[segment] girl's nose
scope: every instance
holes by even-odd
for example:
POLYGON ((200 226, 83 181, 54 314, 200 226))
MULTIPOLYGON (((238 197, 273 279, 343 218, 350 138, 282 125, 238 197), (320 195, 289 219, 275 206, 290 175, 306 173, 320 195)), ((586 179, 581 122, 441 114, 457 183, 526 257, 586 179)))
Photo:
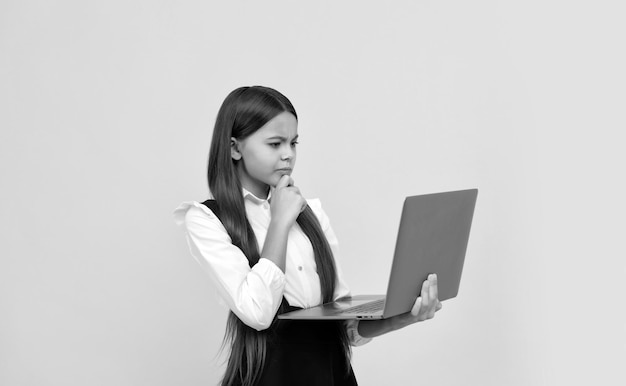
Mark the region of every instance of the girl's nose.
POLYGON ((291 149, 287 149, 289 150, 285 150, 285 152, 281 157, 281 159, 285 161, 290 160, 292 159, 294 155, 294 151, 291 149))

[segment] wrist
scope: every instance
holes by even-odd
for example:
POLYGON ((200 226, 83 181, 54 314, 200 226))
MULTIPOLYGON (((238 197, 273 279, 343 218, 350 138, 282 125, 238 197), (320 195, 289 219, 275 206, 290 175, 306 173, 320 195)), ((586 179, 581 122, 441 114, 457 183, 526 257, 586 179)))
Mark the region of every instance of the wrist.
POLYGON ((281 218, 280 216, 276 216, 271 218, 269 228, 279 232, 288 232, 291 227, 294 224, 287 219, 281 218))
POLYGON ((403 314, 397 315, 389 319, 388 320, 392 331, 398 330, 403 328, 410 324, 410 323, 407 318, 408 313, 403 314))
POLYGON ((388 319, 374 320, 360 320, 358 326, 357 333, 364 338, 373 338, 387 333, 395 330, 394 325, 393 318, 388 319))

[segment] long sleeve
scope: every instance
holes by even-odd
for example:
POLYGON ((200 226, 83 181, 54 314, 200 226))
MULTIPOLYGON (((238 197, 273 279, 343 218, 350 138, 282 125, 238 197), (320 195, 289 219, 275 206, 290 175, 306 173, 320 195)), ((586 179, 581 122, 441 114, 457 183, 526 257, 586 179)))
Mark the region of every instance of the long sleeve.
POLYGON ((271 260, 261 258, 255 266, 250 268, 246 257, 240 249, 233 245, 230 237, 220 221, 210 209, 198 202, 184 202, 174 212, 175 221, 180 225, 184 226, 189 247, 192 255, 209 275, 216 287, 219 296, 236 315, 247 325, 257 330, 262 330, 269 327, 281 303, 285 286, 285 275, 271 260))

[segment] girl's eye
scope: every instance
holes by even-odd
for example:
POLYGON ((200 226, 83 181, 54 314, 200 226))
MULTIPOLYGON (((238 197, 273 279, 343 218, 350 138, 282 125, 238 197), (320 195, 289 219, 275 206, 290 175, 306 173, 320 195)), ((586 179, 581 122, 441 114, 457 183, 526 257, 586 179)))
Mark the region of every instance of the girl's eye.
POLYGON ((294 141, 296 142, 292 142, 292 145, 291 143, 292 147, 294 147, 300 142, 294 141))
POLYGON ((280 145, 280 143, 269 143, 269 146, 276 148, 278 148, 280 145))

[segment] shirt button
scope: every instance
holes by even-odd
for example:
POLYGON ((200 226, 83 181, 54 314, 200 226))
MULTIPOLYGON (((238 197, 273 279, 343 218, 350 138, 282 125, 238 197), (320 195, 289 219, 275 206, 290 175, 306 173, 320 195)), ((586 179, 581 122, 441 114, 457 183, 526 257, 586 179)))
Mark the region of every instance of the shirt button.
POLYGON ((302 266, 298 266, 298 270, 301 271, 302 271, 303 267, 302 266))

